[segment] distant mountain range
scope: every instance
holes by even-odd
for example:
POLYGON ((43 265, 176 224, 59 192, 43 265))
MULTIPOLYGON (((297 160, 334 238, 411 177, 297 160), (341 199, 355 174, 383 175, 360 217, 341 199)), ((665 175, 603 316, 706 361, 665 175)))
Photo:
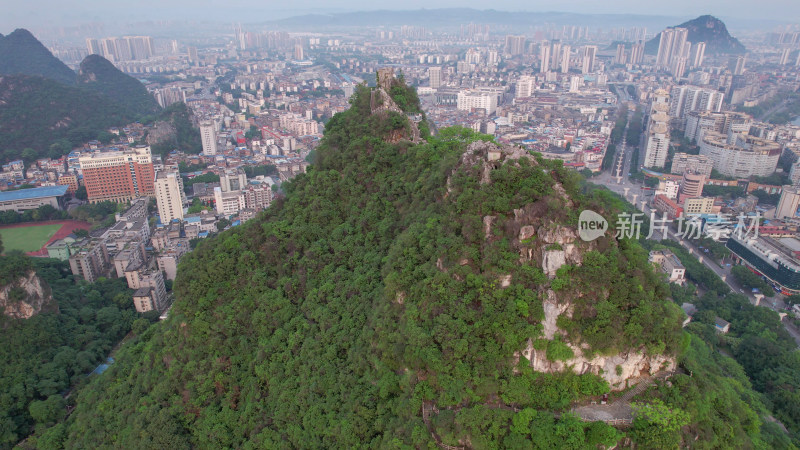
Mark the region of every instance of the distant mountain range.
POLYGON ((643 26, 653 28, 661 28, 682 18, 671 16, 659 16, 624 14, 583 14, 560 12, 540 12, 481 10, 466 8, 447 8, 445 9, 425 9, 400 11, 385 10, 324 14, 311 14, 270 21, 269 24, 300 29, 338 28, 372 26, 389 26, 412 25, 434 28, 451 27, 459 27, 463 24, 497 24, 512 27, 516 29, 525 29, 537 24, 596 26, 643 26))
MULTIPOLYGON (((41 155, 59 156, 50 150, 53 142, 66 138, 73 146, 96 138, 99 133, 110 127, 124 125, 142 116, 155 114, 161 109, 141 82, 123 73, 101 56, 89 55, 82 62, 77 74, 57 58, 27 30, 18 29, 7 36, 0 36, 0 150, 7 157, 27 147, 32 148, 41 155)), ((62 153, 66 145, 60 145, 62 153)))
MULTIPOLYGON (((746 52, 746 48, 734 37, 730 35, 725 24, 721 20, 709 15, 704 15, 678 25, 675 27, 688 29, 688 41, 693 43, 702 42, 706 43, 705 53, 710 55, 727 54, 742 54, 746 52)), ((661 33, 660 33, 646 43, 644 51, 648 54, 657 54, 661 33)))

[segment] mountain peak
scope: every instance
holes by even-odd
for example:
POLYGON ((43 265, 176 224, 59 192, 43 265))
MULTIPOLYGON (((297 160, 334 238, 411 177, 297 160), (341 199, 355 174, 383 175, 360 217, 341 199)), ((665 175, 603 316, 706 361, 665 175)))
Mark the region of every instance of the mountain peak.
POLYGON ((32 33, 28 30, 24 28, 17 28, 11 33, 6 37, 13 37, 19 39, 28 39, 38 41, 32 33))
POLYGON ((0 36, 0 74, 16 74, 40 76, 54 80, 63 84, 71 85, 75 83, 75 73, 55 56, 26 29, 20 28, 5 36, 0 36))
MULTIPOLYGON (((693 43, 702 42, 706 43, 706 54, 714 55, 719 54, 742 54, 746 52, 746 48, 734 37, 730 35, 724 22, 717 18, 711 15, 703 15, 675 26, 668 28, 686 28, 688 31, 688 41, 693 43)), ((659 42, 661 34, 660 33, 646 43, 646 52, 649 54, 656 54, 658 49, 659 42)))
POLYGON ((152 95, 149 94, 143 84, 136 79, 120 71, 109 61, 100 55, 90 54, 80 63, 77 79, 77 84, 107 96, 121 104, 130 107, 137 114, 149 114, 157 111, 159 107, 152 95))

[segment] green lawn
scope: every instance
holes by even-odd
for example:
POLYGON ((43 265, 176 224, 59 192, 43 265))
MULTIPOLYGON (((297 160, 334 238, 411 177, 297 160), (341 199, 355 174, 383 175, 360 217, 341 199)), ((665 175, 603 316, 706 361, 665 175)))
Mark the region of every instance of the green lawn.
POLYGON ((25 252, 29 252, 39 250, 59 229, 63 225, 55 224, 53 225, 33 225, 25 227, 0 229, 0 234, 5 252, 12 250, 21 250, 25 252))

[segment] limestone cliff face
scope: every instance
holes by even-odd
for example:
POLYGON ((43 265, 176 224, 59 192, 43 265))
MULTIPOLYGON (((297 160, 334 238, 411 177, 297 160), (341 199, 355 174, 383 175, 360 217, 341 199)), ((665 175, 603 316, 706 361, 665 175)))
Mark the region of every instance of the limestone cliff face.
MULTIPOLYGON (((643 352, 628 352, 607 356, 589 356, 584 355, 585 348, 570 343, 566 343, 574 353, 574 357, 565 361, 551 361, 546 358, 546 351, 534 349, 533 340, 529 339, 526 349, 521 354, 530 361, 530 366, 535 370, 541 372, 557 372, 569 370, 579 374, 591 373, 602 377, 608 382, 612 390, 621 390, 628 387, 626 381, 637 377, 653 375, 660 371, 670 371, 675 369, 676 362, 674 357, 667 355, 648 355, 643 352)), ((563 333, 556 324, 559 316, 563 314, 568 317, 572 317, 572 305, 568 302, 560 302, 553 290, 547 290, 547 296, 543 303, 545 317, 542 322, 544 339, 553 340, 556 335, 563 333)))
MULTIPOLYGON (((672 355, 649 355, 639 348, 612 355, 599 355, 591 353, 588 344, 566 340, 567 333, 557 326, 558 316, 573 317, 573 299, 544 286, 539 291, 544 313, 541 336, 531 336, 525 349, 515 354, 512 362, 518 362, 520 356, 524 356, 535 371, 552 373, 570 370, 579 374, 592 373, 600 376, 607 381, 613 390, 621 390, 627 387, 627 381, 641 376, 652 375, 663 370, 673 370, 677 363, 672 355), (575 356, 565 361, 551 361, 546 358, 546 350, 533 348, 536 338, 548 340, 561 339, 572 351, 575 356)), ((585 252, 599 249, 597 241, 587 242, 580 239, 576 228, 564 225, 563 217, 553 217, 553 207, 544 200, 538 200, 513 211, 513 217, 503 223, 502 235, 509 239, 511 246, 519 252, 521 264, 529 264, 539 267, 550 280, 554 279, 559 268, 566 264, 581 266, 585 252)), ((482 184, 491 183, 491 171, 505 163, 514 164, 513 160, 525 158, 535 161, 524 149, 510 146, 499 147, 491 143, 473 142, 462 156, 461 164, 468 167, 479 167, 482 184)), ((557 202, 561 211, 574 210, 575 205, 561 185, 556 183, 550 202, 557 202)), ((485 240, 498 239, 495 228, 498 221, 496 216, 485 216, 482 221, 485 240)), ((508 286, 512 280, 510 274, 498 278, 498 284, 502 287, 508 286)))
MULTIPOLYGON (((405 115, 405 114, 383 87, 379 87, 371 92, 370 102, 371 112, 374 115, 379 115, 385 118, 388 117, 389 112, 405 115)), ((409 118, 407 118, 408 128, 403 128, 392 130, 386 138, 387 142, 395 143, 406 140, 416 143, 422 142, 421 135, 417 123, 409 118)))
POLYGON ((38 277, 35 271, 30 271, 24 276, 8 284, 0 289, 0 310, 7 316, 20 319, 26 319, 41 312, 58 312, 58 305, 53 301, 51 289, 42 279, 38 277))

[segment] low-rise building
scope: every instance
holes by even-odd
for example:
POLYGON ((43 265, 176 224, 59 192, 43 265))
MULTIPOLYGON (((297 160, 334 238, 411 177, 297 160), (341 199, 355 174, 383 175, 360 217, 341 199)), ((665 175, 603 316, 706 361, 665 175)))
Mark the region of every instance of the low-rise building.
POLYGON ((72 235, 59 239, 58 239, 45 246, 48 253, 48 257, 64 261, 68 261, 71 256, 79 251, 83 247, 85 247, 88 241, 88 238, 79 239, 72 235))
POLYGON ((720 333, 725 334, 729 332, 729 329, 731 324, 723 319, 719 318, 720 317, 715 317, 715 330, 720 333))
POLYGON ((685 268, 675 254, 669 250, 663 249, 665 250, 655 250, 650 252, 649 257, 650 262, 659 266, 662 271, 667 274, 669 282, 681 285, 685 284, 685 268))
POLYGON ((59 185, 57 186, 51 186, 0 192, 0 211, 9 211, 22 212, 28 210, 36 209, 45 205, 49 205, 57 209, 61 209, 62 200, 68 189, 68 186, 59 185))
POLYGON ((666 214, 669 219, 673 220, 679 217, 683 214, 683 208, 677 203, 666 196, 662 194, 656 195, 653 201, 653 207, 662 214, 666 214))
POLYGON ((714 198, 710 197, 695 197, 693 198, 686 198, 683 203, 683 211, 686 215, 705 214, 710 214, 713 212, 714 202, 714 198))

